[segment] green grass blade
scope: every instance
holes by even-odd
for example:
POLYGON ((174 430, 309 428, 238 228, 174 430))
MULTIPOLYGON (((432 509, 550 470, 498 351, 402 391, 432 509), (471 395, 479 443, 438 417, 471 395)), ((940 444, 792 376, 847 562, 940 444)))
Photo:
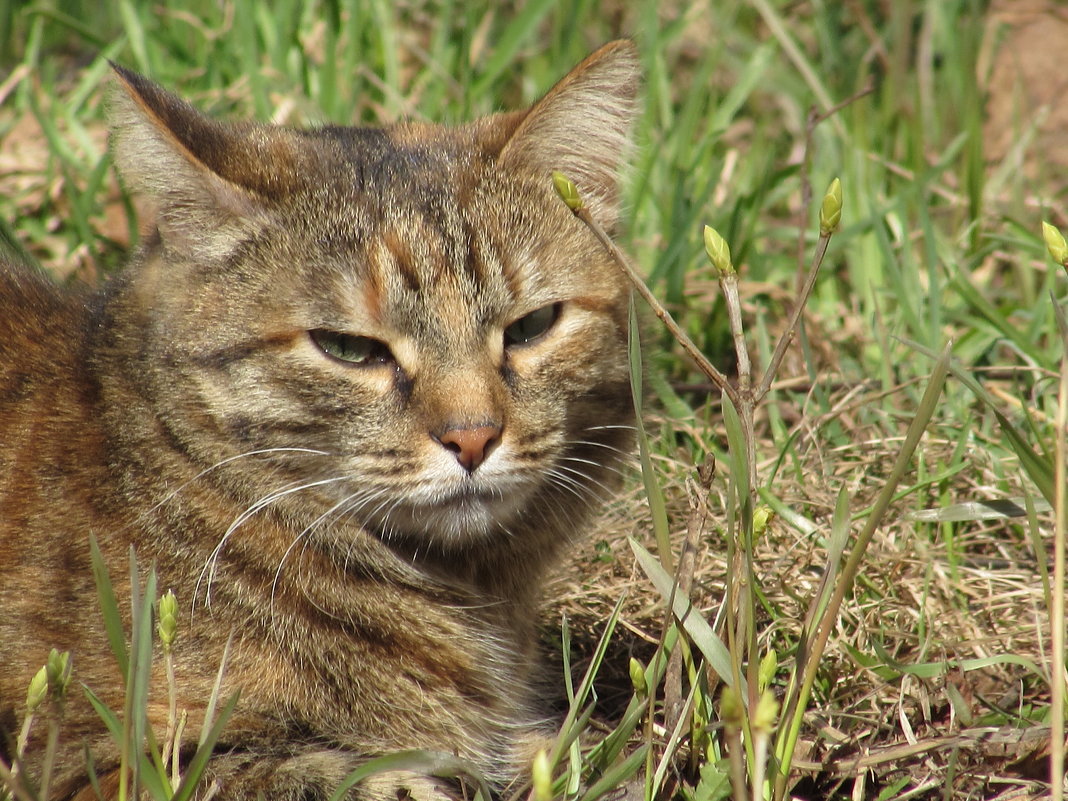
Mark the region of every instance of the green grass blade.
POLYGON ((518 52, 525 41, 535 34, 542 19, 556 3, 556 0, 531 0, 522 6, 518 14, 513 17, 504 30, 496 38, 494 46, 486 63, 481 67, 479 76, 475 81, 470 91, 476 97, 488 92, 492 84, 516 61, 518 52))
POLYGON ((670 540, 670 530, 664 497, 654 471, 650 454, 650 446, 644 425, 642 414, 643 404, 643 364, 640 337, 640 330, 633 294, 630 299, 629 312, 629 335, 628 342, 632 396, 635 412, 642 480, 649 506, 658 554, 666 570, 674 573, 674 562, 670 540))
POLYGON ((117 742, 121 742, 123 735, 123 728, 121 723, 118 718, 88 686, 83 685, 83 690, 87 698, 104 723, 113 739, 117 742))
POLYGON ((172 801, 189 801, 201 780, 213 750, 220 737, 223 730, 239 700, 240 692, 235 692, 226 703, 210 728, 202 738, 197 750, 187 766, 181 782, 173 797, 172 801))
POLYGON ((198 742, 198 746, 203 746, 207 741, 211 731, 209 727, 214 719, 216 705, 220 697, 222 685, 234 635, 232 632, 225 645, 211 694, 209 698, 198 742))
POLYGON ((144 25, 138 14, 138 10, 130 0, 120 0, 119 9, 137 70, 148 75, 152 75, 152 65, 149 55, 149 47, 144 25))
POLYGON ((677 645, 679 635, 677 627, 671 626, 667 631, 662 648, 650 660, 645 672, 645 682, 648 692, 645 698, 633 696, 615 728, 608 736, 590 750, 588 757, 590 763, 601 770, 605 769, 616 760, 631 740, 648 707, 648 698, 652 697, 653 690, 660 686, 667 668, 668 656, 677 645))
MULTIPOLYGON (((617 602, 607 622, 603 633, 591 658, 590 663, 571 704, 560 729, 562 737, 573 728, 575 721, 579 715, 580 709, 593 689, 593 682, 600 668, 609 645, 618 620, 624 598, 620 597, 617 602)), ((564 739, 558 738, 550 758, 550 766, 555 767, 563 756, 563 752, 569 743, 565 744, 564 739)))
MULTIPOLYGON (((430 776, 447 777, 466 777, 476 781, 485 798, 489 799, 494 797, 478 775, 478 771, 472 763, 449 754, 424 750, 411 750, 370 759, 348 775, 331 797, 331 801, 341 801, 352 788, 370 776, 384 772, 406 771, 430 776)), ((178 798, 174 801, 186 801, 178 798)))
POLYGON ((683 593, 679 592, 674 580, 651 554, 635 540, 629 539, 630 544, 640 566, 665 600, 673 603, 673 613, 688 635, 704 656, 710 666, 728 686, 734 686, 735 682, 728 649, 704 618, 683 593))
POLYGON ((833 594, 815 629, 815 638, 806 656, 806 663, 797 667, 803 671, 803 679, 797 686, 796 695, 786 700, 784 722, 779 728, 774 748, 780 770, 775 781, 774 798, 782 798, 785 792, 785 782, 790 770, 804 712, 807 706, 826 644, 846 594, 853 585, 868 546, 892 501, 898 486, 905 474, 922 436, 934 414, 943 390, 951 362, 951 350, 948 345, 938 358, 918 406, 906 432, 904 441, 883 487, 863 528, 856 538, 833 594))
POLYGON ((126 694, 124 716, 123 762, 133 770, 133 792, 139 787, 141 762, 145 744, 149 687, 151 675, 153 627, 152 622, 156 585, 155 570, 150 570, 143 596, 139 586, 138 565, 135 553, 131 545, 130 553, 131 633, 129 669, 126 679, 126 694))
MULTIPOLYGON (((951 361, 948 366, 950 373, 968 388, 995 416, 1003 433, 1011 448, 1016 454, 1025 472, 1042 494, 1048 503, 1054 504, 1054 473, 1052 460, 1038 454, 1017 427, 1006 417, 993 397, 965 370, 951 361)), ((936 354, 918 343, 906 340, 906 344, 930 358, 937 358, 936 354)))
POLYGON ((635 775, 644 763, 648 752, 648 744, 643 743, 639 746, 624 760, 604 773, 597 781, 593 783, 581 797, 581 801, 591 801, 616 792, 622 787, 635 775))
MULTIPOLYGON (((720 393, 724 425, 726 432, 731 479, 735 486, 735 494, 739 504, 739 508, 744 509, 749 503, 750 495, 749 474, 746 441, 738 413, 731 400, 725 393, 720 393)), ((745 531, 748 542, 749 531, 745 531)))
POLYGON ((128 676, 129 659, 126 647, 124 629, 116 598, 107 568, 95 537, 90 533, 89 538, 92 568, 98 592, 98 598, 110 647, 124 677, 128 676))

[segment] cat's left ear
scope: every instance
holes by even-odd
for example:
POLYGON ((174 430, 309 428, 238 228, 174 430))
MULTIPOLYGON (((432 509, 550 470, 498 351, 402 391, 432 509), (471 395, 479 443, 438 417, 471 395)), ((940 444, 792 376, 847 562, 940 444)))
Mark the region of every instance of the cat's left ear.
POLYGON ((631 130, 638 111, 640 63, 636 46, 630 40, 619 40, 603 46, 580 63, 528 111, 500 151, 499 161, 504 166, 534 168, 549 180, 553 170, 562 172, 575 183, 582 198, 600 224, 611 231, 619 217, 619 175, 632 147, 631 130))
POLYGON ((268 223, 271 206, 298 188, 313 169, 313 153, 299 147, 290 131, 251 123, 227 124, 214 120, 142 76, 113 64, 118 84, 110 99, 112 147, 119 170, 129 188, 156 201, 155 225, 166 247, 199 260, 225 254, 251 229, 268 223))

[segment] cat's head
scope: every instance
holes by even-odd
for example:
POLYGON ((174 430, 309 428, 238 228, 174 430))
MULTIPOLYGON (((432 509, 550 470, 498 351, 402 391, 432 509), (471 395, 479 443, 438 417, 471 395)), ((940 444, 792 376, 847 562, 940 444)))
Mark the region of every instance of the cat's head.
POLYGON ((308 541, 339 542, 362 526, 384 539, 441 551, 569 527, 611 485, 620 455, 629 447, 632 416, 626 351, 628 286, 603 247, 553 192, 553 169, 572 177, 599 224, 611 229, 618 215, 617 180, 637 106, 637 56, 630 42, 615 42, 592 54, 529 110, 492 116, 457 128, 405 123, 381 129, 330 127, 307 131, 214 121, 140 77, 121 69, 113 113, 115 158, 127 184, 155 202, 155 221, 115 303, 126 321, 137 319, 130 352, 169 440, 252 509, 277 510, 305 531, 308 541))

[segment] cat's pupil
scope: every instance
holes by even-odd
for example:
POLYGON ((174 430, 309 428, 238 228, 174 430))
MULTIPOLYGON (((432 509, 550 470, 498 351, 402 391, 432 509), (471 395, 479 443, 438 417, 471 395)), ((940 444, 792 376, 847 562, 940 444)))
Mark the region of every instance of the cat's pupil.
POLYGON ((387 345, 381 341, 368 337, 353 335, 322 329, 317 329, 309 332, 313 341, 326 354, 341 361, 358 365, 380 364, 392 361, 393 357, 387 345))
POLYGON ((559 315, 561 303, 555 303, 538 309, 518 319, 505 328, 504 332, 506 345, 523 344, 530 342, 544 335, 552 327, 559 315))

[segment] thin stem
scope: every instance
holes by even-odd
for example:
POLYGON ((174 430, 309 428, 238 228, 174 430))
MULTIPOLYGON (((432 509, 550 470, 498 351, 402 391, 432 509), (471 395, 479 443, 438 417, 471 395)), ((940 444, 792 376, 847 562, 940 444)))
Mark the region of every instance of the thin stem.
POLYGON ((719 282, 728 313, 728 319, 736 354, 738 370, 738 380, 737 399, 733 398, 742 428, 745 446, 750 508, 755 500, 754 494, 757 486, 756 463, 756 442, 754 417, 755 407, 751 381, 751 365, 745 335, 738 289, 737 273, 732 267, 729 271, 717 269, 719 282))
POLYGON ((59 738, 58 709, 48 722, 48 733, 41 777, 40 790, 41 798, 46 799, 50 797, 49 791, 59 738))
POLYGON ((1050 769, 1052 801, 1062 801, 1064 795, 1065 773, 1065 530, 1068 526, 1068 499, 1066 495, 1066 462, 1068 458, 1065 433, 1068 422, 1068 354, 1063 357, 1059 385, 1055 451, 1055 519, 1054 576, 1050 615, 1051 631, 1051 703, 1052 707, 1050 769))
POLYGON ((0 760, 0 786, 4 786, 20 801, 37 801, 36 797, 29 791, 23 782, 17 779, 15 770, 15 766, 10 767, 5 764, 3 760, 0 760))
MULTIPOLYGON (((699 542, 703 536, 708 513, 706 498, 714 475, 715 460, 710 457, 698 470, 700 482, 696 482, 691 479, 687 482, 690 493, 690 512, 687 523, 686 538, 679 559, 676 575, 677 592, 688 598, 692 588, 699 542)), ((684 641, 680 640, 678 645, 671 653, 664 679, 664 725, 667 732, 675 730, 684 711, 684 700, 682 692, 682 673, 684 665, 684 641)))
POLYGON ((718 280, 723 293, 728 313, 728 319, 736 353, 738 369, 739 391, 743 396, 748 392, 751 381, 751 365, 747 346, 745 340, 738 289, 738 281, 737 274, 733 269, 730 273, 720 271, 718 280))
POLYGON ((177 740, 177 686, 174 668, 173 654, 171 648, 165 645, 164 650, 164 658, 168 690, 168 714, 165 743, 162 758, 165 767, 170 760, 172 754, 179 751, 177 740))
POLYGON ((16 742, 16 747, 15 758, 11 770, 11 777, 13 781, 17 777, 20 769, 20 765, 24 757, 28 743, 34 717, 33 711, 28 711, 16 742))
POLYGON ((948 371, 950 349, 948 345, 935 365, 925 391, 885 485, 877 497, 864 526, 854 542, 833 593, 817 624, 814 639, 810 644, 802 671, 802 679, 796 697, 788 699, 787 708, 793 708, 793 719, 780 728, 776 751, 780 756, 781 768, 776 777, 773 799, 784 798, 788 767, 791 763, 801 723, 823 654, 846 594, 851 589, 868 546, 880 524, 932 415, 948 371))
POLYGON ((745 766, 744 766, 741 731, 738 727, 731 725, 727 727, 726 736, 732 788, 734 801, 748 801, 745 793, 746 781, 745 766))
POLYGON ((649 289, 642 278, 630 264, 627 258, 592 217, 585 206, 573 211, 575 215, 587 225, 631 282, 642 297, 649 305, 701 371, 734 402, 738 403, 738 394, 736 389, 720 371, 712 365, 704 355, 676 323, 670 314, 656 298, 649 289))
POLYGON ((787 349, 797 331, 797 326, 812 291, 826 252, 832 233, 820 235, 813 258, 813 265, 808 274, 793 309, 787 326, 777 343, 759 387, 754 394, 754 402, 759 402, 765 397, 784 358, 787 349))
MULTIPOLYGON (((180 784, 181 779, 180 764, 180 749, 176 746, 173 750, 171 756, 172 763, 171 772, 171 777, 172 787, 177 788, 180 784)), ((175 744, 180 743, 186 729, 188 718, 187 712, 183 710, 177 724, 175 732, 175 744)))

